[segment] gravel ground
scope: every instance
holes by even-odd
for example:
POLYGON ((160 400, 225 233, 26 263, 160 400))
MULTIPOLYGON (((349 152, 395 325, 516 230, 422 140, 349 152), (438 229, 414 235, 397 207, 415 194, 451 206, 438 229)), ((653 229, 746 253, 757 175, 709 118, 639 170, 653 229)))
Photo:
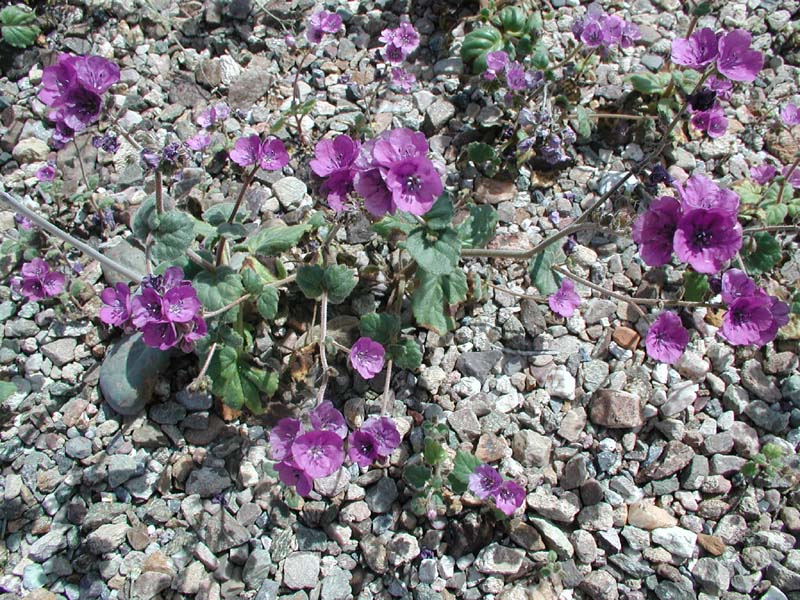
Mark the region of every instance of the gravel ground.
MULTIPOLYGON (((339 600, 358 598, 569 599, 800 598, 800 512, 793 471, 745 485, 738 472, 770 441, 792 456, 800 442, 800 383, 797 342, 779 341, 763 349, 731 349, 699 315, 692 345, 674 368, 647 360, 640 340, 647 326, 627 305, 583 291, 584 301, 574 316, 564 321, 535 301, 490 288, 488 297, 460 308, 453 334, 417 334, 425 356, 420 372, 396 374, 394 417, 407 436, 387 468, 362 473, 354 466, 315 484, 318 495, 288 504, 269 464, 265 431, 296 398, 288 389, 265 417, 225 420, 209 395, 184 391, 195 372, 189 359, 175 360, 169 373, 154 380, 155 398, 138 416, 120 416, 104 402, 98 386, 101 360, 116 337, 95 318, 106 279, 98 265, 84 260, 80 307, 19 302, 7 285, 0 286, 0 374, 20 390, 3 404, 0 434, 1 599, 277 598, 339 600), (429 522, 413 515, 401 469, 420 448, 423 421, 443 420, 452 428, 451 446, 467 448, 522 483, 528 492, 525 510, 499 523, 473 505, 429 522)), ((48 48, 116 57, 123 71, 113 102, 124 124, 162 141, 172 131, 185 139, 199 110, 224 98, 236 111, 214 135, 232 137, 251 130, 291 96, 290 56, 275 21, 245 0, 219 3, 117 0, 76 1, 51 8, 59 24, 47 39, 48 48)), ((451 49, 476 7, 422 0, 412 3, 411 18, 424 40, 412 63, 421 85, 410 95, 387 94, 378 105, 376 123, 424 130, 448 167, 447 185, 470 189, 500 212, 497 246, 531 247, 554 230, 550 212, 573 218, 610 184, 607 174, 625 170, 623 159, 641 157, 644 149, 631 140, 614 146, 600 134, 577 152, 575 164, 551 176, 523 169, 515 188, 491 186, 472 169, 454 165, 461 147, 494 117, 483 93, 466 94, 464 68, 451 49)), ((668 159, 673 177, 705 170, 725 185, 747 176, 748 168, 772 156, 785 163, 796 149, 761 116, 798 94, 797 2, 776 0, 719 2, 717 28, 747 28, 767 60, 757 83, 735 92, 728 108, 729 132, 719 139, 683 138, 668 159)), ((360 111, 348 82, 370 83, 378 33, 408 12, 407 2, 342 2, 347 34, 325 48, 300 89, 318 102, 303 124, 312 138, 346 129, 360 111)), ((34 174, 48 156, 45 108, 34 96, 51 49, 37 48, 16 54, 0 80, 2 183, 72 230, 91 231, 74 204, 59 213, 37 195, 34 174)), ((583 92, 611 105, 631 90, 622 77, 635 70, 659 69, 669 57, 669 42, 689 25, 678 0, 637 0, 612 4, 643 29, 639 44, 597 68, 597 80, 583 92)), ((622 293, 646 292, 650 285, 630 238, 579 235, 574 272, 622 293)), ((249 204, 263 221, 311 205, 306 166, 296 159, 283 172, 260 174, 249 204)), ((101 176, 97 197, 112 197, 120 223, 142 199, 146 178, 137 164, 115 160, 88 145, 81 152, 86 171, 101 176)), ((464 268, 518 293, 533 293, 524 264, 473 259, 464 268)), ((229 185, 196 168, 188 170, 181 200, 205 208, 230 195, 229 185)), ((347 414, 376 402, 376 390, 342 370, 332 385, 347 414)), ((554 54, 571 39, 571 22, 586 9, 575 1, 553 0, 558 16, 544 25, 554 54)), ((260 3, 292 25, 314 8, 313 1, 260 3)), ((66 195, 76 189, 81 176, 73 148, 58 153, 66 195)), ((370 239, 357 239, 364 223, 354 223, 339 239, 354 256, 365 258, 370 239)), ((378 288, 341 310, 355 316, 382 296, 378 288)), ((118 227, 105 242, 116 255, 132 254, 118 227)), ((0 232, 14 228, 13 213, 0 212, 0 232)), ((667 285, 680 281, 679 271, 661 270, 667 285)), ((0 275, 7 277, 15 266, 4 256, 0 275)))

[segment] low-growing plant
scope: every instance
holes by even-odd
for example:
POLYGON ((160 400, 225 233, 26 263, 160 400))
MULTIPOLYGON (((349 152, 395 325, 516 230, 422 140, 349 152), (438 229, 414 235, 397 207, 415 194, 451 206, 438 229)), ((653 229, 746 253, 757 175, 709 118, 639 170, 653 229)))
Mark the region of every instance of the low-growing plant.
POLYGON ((15 48, 26 48, 33 45, 40 32, 40 29, 36 22, 36 16, 33 10, 24 5, 9 5, 0 10, 0 35, 5 43, 15 48))

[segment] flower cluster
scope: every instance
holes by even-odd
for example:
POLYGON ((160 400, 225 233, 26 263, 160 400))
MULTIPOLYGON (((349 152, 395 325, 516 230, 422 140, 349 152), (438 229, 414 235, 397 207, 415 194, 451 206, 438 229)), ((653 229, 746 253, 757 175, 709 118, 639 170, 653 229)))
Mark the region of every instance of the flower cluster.
POLYGON ((300 420, 292 418, 281 419, 269 435, 272 459, 280 462, 275 467, 282 482, 295 488, 298 494, 305 497, 310 493, 314 479, 331 475, 343 465, 345 457, 344 442, 348 443, 348 457, 362 468, 380 460, 385 460, 400 443, 401 439, 398 430, 391 419, 384 417, 367 419, 361 427, 348 435, 348 427, 342 413, 336 409, 330 401, 325 401, 309 414, 309 429, 303 430, 300 420))
POLYGON ((572 27, 572 32, 576 39, 589 48, 599 48, 603 51, 607 51, 613 46, 617 44, 622 48, 629 48, 642 36, 638 26, 633 23, 629 22, 614 14, 608 14, 596 3, 589 6, 585 18, 574 23, 572 27))
POLYGON ((112 288, 107 288, 100 294, 103 305, 99 314, 101 320, 110 325, 120 327, 128 331, 141 330, 144 344, 162 350, 167 350, 177 345, 185 352, 190 352, 195 342, 207 334, 207 325, 201 314, 202 307, 195 290, 190 281, 184 279, 183 270, 179 267, 169 267, 162 276, 147 276, 141 283, 138 294, 132 297, 128 285, 119 282, 112 288))
POLYGON ((202 152, 211 142, 211 137, 208 131, 217 123, 226 119, 230 116, 230 109, 226 103, 220 102, 202 111, 196 118, 196 122, 202 129, 194 135, 188 138, 184 143, 190 150, 197 152, 202 152))
MULTIPOLYGON (((750 174, 753 180, 760 185, 764 185, 770 182, 778 173, 777 169, 773 165, 765 164, 755 167, 751 167, 750 174)), ((781 168, 781 175, 786 178, 786 182, 790 184, 793 188, 800 188, 800 172, 797 168, 793 169, 788 165, 781 168)))
POLYGON ((364 379, 371 379, 383 369, 385 361, 385 349, 381 344, 367 337, 360 337, 353 345, 350 350, 349 359, 352 366, 364 379))
POLYGON ((321 140, 315 147, 315 158, 310 163, 312 170, 324 179, 322 191, 327 194, 328 203, 336 212, 346 209, 345 199, 353 189, 364 199, 365 208, 374 216, 382 216, 387 212, 394 214, 398 209, 417 215, 426 214, 443 190, 442 176, 433 162, 427 157, 428 143, 424 134, 401 128, 385 132, 362 145, 345 135, 338 136, 332 140, 321 140))
POLYGON ((706 274, 715 274, 740 250, 742 243, 742 228, 738 221, 739 196, 735 192, 721 188, 702 175, 693 175, 687 182, 685 187, 675 184, 681 201, 665 196, 655 200, 647 211, 638 217, 633 224, 632 236, 645 263, 651 266, 659 266, 669 263, 673 250, 679 259, 690 264, 695 271, 706 274))
POLYGON ((242 167, 252 166, 257 164, 264 170, 272 171, 282 169, 289 161, 289 155, 282 141, 274 137, 270 137, 262 142, 258 134, 253 134, 249 136, 237 139, 230 154, 231 160, 242 167))
POLYGON ((30 301, 36 301, 55 296, 61 293, 65 286, 65 278, 63 274, 51 270, 50 266, 41 258, 35 258, 21 267, 21 277, 15 277, 11 283, 12 289, 26 298, 30 301))
POLYGON ((497 470, 486 464, 478 465, 470 476, 468 485, 469 489, 474 495, 483 500, 489 499, 493 500, 497 508, 508 516, 512 515, 523 503, 525 499, 525 491, 523 487, 511 480, 504 480, 497 470))
POLYGON ((381 51, 381 54, 386 62, 395 64, 399 64, 406 60, 407 57, 419 47, 420 42, 420 38, 419 34, 413 26, 408 22, 403 21, 397 28, 387 28, 382 31, 379 40, 385 44, 381 51))
POLYGON ((487 67, 483 74, 483 78, 491 81, 497 79, 500 74, 504 75, 507 87, 511 92, 516 92, 528 89, 533 89, 543 84, 544 80, 544 76, 542 71, 534 71, 526 70, 520 62, 510 60, 508 54, 502 50, 487 53, 486 61, 487 67))
POLYGON ((48 161, 45 165, 38 169, 34 176, 41 182, 48 183, 54 181, 56 174, 56 164, 52 161, 48 161))
POLYGON ((760 52, 750 49, 751 35, 748 31, 738 29, 724 34, 715 32, 709 28, 703 28, 696 31, 688 38, 677 38, 672 41, 671 62, 702 72, 715 62, 718 72, 731 81, 752 82, 763 67, 764 59, 760 52))
POLYGON ((99 118, 103 106, 102 96, 111 86, 119 81, 121 71, 117 65, 100 56, 76 56, 62 53, 55 64, 45 68, 42 77, 42 87, 36 95, 44 104, 54 109, 49 115, 49 119, 54 122, 56 128, 50 141, 56 149, 73 139, 75 133, 84 130, 99 118))
POLYGON ((312 15, 308 22, 306 32, 306 37, 309 43, 317 44, 322 41, 325 34, 334 34, 338 32, 342 25, 342 17, 335 13, 328 12, 323 10, 312 15))
POLYGON ((775 297, 770 296, 742 271, 738 269, 730 269, 723 275, 721 283, 721 297, 728 307, 719 333, 732 345, 764 345, 774 339, 780 327, 788 323, 789 306, 775 297))

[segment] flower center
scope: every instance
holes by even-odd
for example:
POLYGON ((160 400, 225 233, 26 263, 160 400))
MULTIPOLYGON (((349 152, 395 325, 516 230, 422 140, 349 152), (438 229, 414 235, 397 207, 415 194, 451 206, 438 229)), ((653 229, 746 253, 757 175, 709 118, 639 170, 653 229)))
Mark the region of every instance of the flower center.
POLYGON ((413 175, 406 178, 406 187, 407 191, 412 192, 418 192, 421 187, 421 182, 420 177, 416 175, 413 175))
POLYGON ((694 234, 694 243, 697 248, 704 248, 710 245, 713 238, 713 234, 711 231, 704 229, 698 229, 694 234))

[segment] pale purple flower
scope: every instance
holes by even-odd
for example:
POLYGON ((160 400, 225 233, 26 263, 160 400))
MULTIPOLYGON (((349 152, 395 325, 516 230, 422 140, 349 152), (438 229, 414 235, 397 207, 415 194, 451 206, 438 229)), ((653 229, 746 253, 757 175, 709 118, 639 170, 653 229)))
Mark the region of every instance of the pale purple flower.
POLYGON ((675 313, 664 310, 650 327, 645 339, 646 353, 655 360, 669 364, 675 363, 683 353, 689 341, 689 332, 683 326, 680 318, 675 313))
POLYGON ((364 204, 366 209, 372 214, 379 217, 387 213, 394 214, 397 208, 392 201, 392 193, 387 187, 379 168, 375 168, 369 170, 358 172, 354 181, 354 187, 356 192, 364 198, 364 204))
POLYGON ((67 89, 62 97, 62 101, 58 108, 48 116, 54 122, 62 122, 74 131, 82 131, 98 119, 102 110, 102 99, 100 95, 91 90, 79 85, 75 85, 67 89))
POLYGON ((682 209, 686 211, 698 208, 709 209, 714 208, 723 210, 735 215, 738 210, 740 200, 738 194, 730 190, 720 187, 710 179, 700 174, 695 174, 687 180, 683 187, 677 181, 674 185, 680 197, 682 209))
POLYGON ((673 249, 673 239, 681 213, 681 207, 673 197, 663 196, 652 202, 648 210, 637 217, 633 224, 632 231, 632 237, 639 247, 639 252, 644 262, 650 266, 660 266, 670 262, 673 249))
POLYGON ((311 43, 319 43, 325 34, 334 34, 338 32, 342 25, 342 18, 338 14, 325 11, 321 11, 312 15, 308 22, 306 33, 307 40, 311 43))
POLYGON ((607 15, 602 21, 602 29, 603 43, 608 46, 618 43, 621 41, 623 33, 626 23, 623 19, 616 15, 607 15))
POLYGON ((506 81, 509 89, 516 91, 524 89, 527 87, 526 75, 525 70, 521 63, 515 61, 510 63, 506 66, 505 73, 506 81))
POLYGON ((570 278, 563 279, 559 288, 556 292, 549 296, 548 300, 548 304, 552 311, 561 316, 567 318, 571 317, 574 312, 581 302, 580 297, 575 291, 574 284, 570 278))
POLYGON ((34 226, 31 220, 26 216, 15 212, 14 221, 17 226, 18 227, 23 230, 31 230, 34 226))
POLYGON ((174 324, 167 321, 149 321, 141 328, 142 332, 142 339, 146 345, 164 351, 169 349, 176 345, 178 339, 178 335, 174 324))
POLYGON ((487 70, 483 73, 483 77, 488 80, 494 80, 498 74, 504 71, 509 61, 508 54, 502 50, 487 53, 486 58, 487 70))
POLYGON ((185 141, 186 146, 190 149, 196 152, 201 152, 211 144, 211 137, 206 131, 201 131, 196 134, 185 141))
POLYGON ((145 170, 152 170, 156 169, 160 166, 161 162, 161 155, 152 150, 147 148, 143 148, 140 152, 140 161, 145 170))
POLYGON ((419 46, 420 42, 420 38, 419 34, 413 26, 409 22, 403 21, 394 31, 394 39, 393 43, 398 46, 408 55, 415 51, 419 46))
POLYGON ((789 184, 794 188, 800 188, 800 168, 796 168, 792 169, 791 165, 787 165, 782 168, 781 172, 782 176, 786 177, 789 184))
POLYGON ((349 358, 351 364, 356 371, 365 379, 371 379, 384 368, 385 350, 381 344, 367 337, 360 337, 353 345, 350 351, 349 358))
POLYGON ((631 48, 637 40, 641 39, 641 29, 635 24, 630 22, 626 22, 620 42, 621 48, 631 48))
POLYGON ((185 323, 191 321, 201 308, 201 304, 198 298, 195 289, 191 286, 178 286, 172 288, 164 294, 162 301, 162 313, 164 318, 173 323, 185 323))
POLYGON ((401 438, 393 419, 386 417, 367 419, 362 425, 360 430, 371 434, 376 439, 376 451, 379 458, 387 458, 400 444, 401 438))
POLYGON ((382 49, 381 54, 385 61, 392 64, 400 64, 405 60, 406 54, 400 46, 391 43, 388 44, 382 49))
POLYGON ((777 171, 774 166, 768 164, 764 164, 759 166, 750 168, 750 174, 753 180, 760 185, 765 185, 774 178, 777 173, 777 171))
POLYGON ((718 46, 719 55, 717 61, 717 70, 724 76, 733 81, 752 82, 763 67, 764 59, 760 52, 750 49, 752 35, 747 31, 738 29, 725 34, 719 39, 718 46))
POLYGON ((792 103, 788 103, 780 110, 780 118, 787 127, 791 127, 800 124, 800 107, 792 103))
POLYGON ((356 463, 361 467, 366 467, 373 463, 378 457, 378 444, 376 438, 370 433, 362 429, 351 433, 348 440, 348 455, 352 462, 356 463))
POLYGON ((52 163, 48 163, 39 169, 38 169, 35 175, 38 180, 42 182, 51 182, 55 179, 56 171, 54 166, 52 163))
POLYGON ((505 480, 497 492, 494 499, 496 507, 507 516, 511 515, 524 503, 525 497, 525 489, 514 481, 505 480))
POLYGON ((230 115, 230 109, 226 103, 222 102, 206 109, 199 114, 196 119, 196 123, 203 128, 208 128, 212 126, 217 122, 227 119, 230 115))
POLYGON ((486 464, 481 464, 475 468, 472 474, 469 475, 468 484, 469 490, 477 497, 484 500, 496 494, 500 489, 503 483, 503 479, 496 469, 486 464))
POLYGON ((30 262, 23 265, 21 269, 21 280, 16 287, 21 295, 32 301, 36 301, 55 296, 59 294, 63 291, 66 280, 63 274, 51 270, 50 266, 41 258, 34 258, 30 262))
POLYGON ((706 111, 709 113, 706 129, 707 134, 713 139, 720 137, 726 133, 728 125, 728 121, 721 109, 713 109, 710 111, 706 111))
POLYGON ((720 334, 730 343, 734 345, 763 345, 773 340, 779 328, 787 323, 789 309, 788 305, 768 295, 764 291, 759 289, 754 295, 738 297, 729 304, 728 310, 723 318, 720 334))
POLYGON ((336 434, 343 439, 347 437, 348 429, 346 422, 342 413, 333 406, 332 402, 326 400, 310 412, 310 424, 315 430, 330 431, 336 434))
POLYGON ((298 419, 290 418, 282 418, 270 432, 269 437, 270 451, 270 455, 273 460, 281 461, 291 456, 291 447, 299 433, 302 425, 298 419))
POLYGON ((365 144, 363 148, 369 156, 365 156, 363 152, 357 162, 365 160, 385 168, 390 168, 398 161, 415 157, 424 157, 428 150, 428 143, 424 133, 416 132, 406 128, 397 128, 382 134, 371 144, 365 144))
POLYGON ((416 76, 402 68, 396 67, 392 69, 392 83, 405 93, 409 93, 413 88, 416 81, 416 76))
POLYGON ((305 497, 310 493, 313 486, 313 479, 307 474, 297 465, 295 461, 291 459, 287 459, 275 465, 275 469, 279 476, 280 481, 290 487, 295 487, 297 493, 301 496, 305 497))
POLYGON ((588 48, 596 48, 602 46, 604 43, 604 39, 603 30, 600 24, 595 21, 593 21, 585 25, 580 35, 580 39, 588 48))
POLYGON ((198 313, 190 322, 186 323, 177 324, 177 328, 181 334, 180 342, 180 346, 183 352, 188 353, 192 351, 194 347, 194 343, 207 335, 207 324, 204 318, 198 313))
POLYGON ((343 210, 346 197, 353 189, 353 183, 356 173, 354 163, 359 154, 360 144, 346 135, 340 135, 332 140, 328 139, 319 141, 315 147, 315 158, 311 160, 309 164, 314 173, 326 179, 320 190, 327 195, 328 204, 336 211, 343 210))
POLYGON ((724 101, 728 101, 732 94, 733 83, 727 79, 718 77, 715 75, 710 75, 706 83, 708 89, 716 93, 717 98, 724 101))
POLYGON ((752 296, 758 293, 759 289, 753 280, 743 271, 739 269, 729 269, 723 275, 721 279, 721 295, 724 302, 730 304, 738 298, 743 297, 752 296))
POLYGON ((297 44, 295 36, 291 34, 286 34, 284 37, 284 42, 288 48, 295 48, 297 44))
POLYGON ((77 80, 82 86, 96 94, 101 95, 107 91, 110 87, 119 81, 120 77, 120 70, 118 66, 112 62, 100 56, 82 56, 78 57, 71 57, 69 61, 76 74, 77 80))
POLYGON ((677 38, 672 41, 671 59, 673 63, 688 67, 701 72, 718 57, 718 41, 716 33, 711 28, 703 28, 696 31, 688 38, 677 38))
POLYGON ((344 459, 343 441, 338 435, 330 431, 312 431, 296 437, 291 447, 292 457, 297 466, 313 479, 328 476, 340 468, 344 459))
POLYGON ((443 190, 442 178, 427 158, 419 157, 413 157, 395 163, 390 169, 385 179, 387 188, 392 192, 392 199, 397 208, 416 215, 422 215, 429 211, 443 190))
POLYGON ((674 238, 674 250, 679 259, 688 263, 699 273, 712 274, 719 272, 724 264, 738 252, 742 245, 742 228, 735 215, 720 208, 711 209, 694 209, 684 213, 678 223, 674 238))
POLYGON ((127 323, 131 315, 131 305, 130 290, 127 284, 121 282, 116 284, 113 288, 105 288, 101 293, 100 297, 104 305, 99 311, 99 318, 105 323, 114 326, 122 327, 127 323))
POLYGON ((234 149, 230 152, 230 159, 242 167, 258 164, 262 169, 272 171, 280 169, 289 162, 289 156, 282 141, 271 137, 262 142, 258 134, 254 134, 249 136, 237 139, 234 145, 234 149))

